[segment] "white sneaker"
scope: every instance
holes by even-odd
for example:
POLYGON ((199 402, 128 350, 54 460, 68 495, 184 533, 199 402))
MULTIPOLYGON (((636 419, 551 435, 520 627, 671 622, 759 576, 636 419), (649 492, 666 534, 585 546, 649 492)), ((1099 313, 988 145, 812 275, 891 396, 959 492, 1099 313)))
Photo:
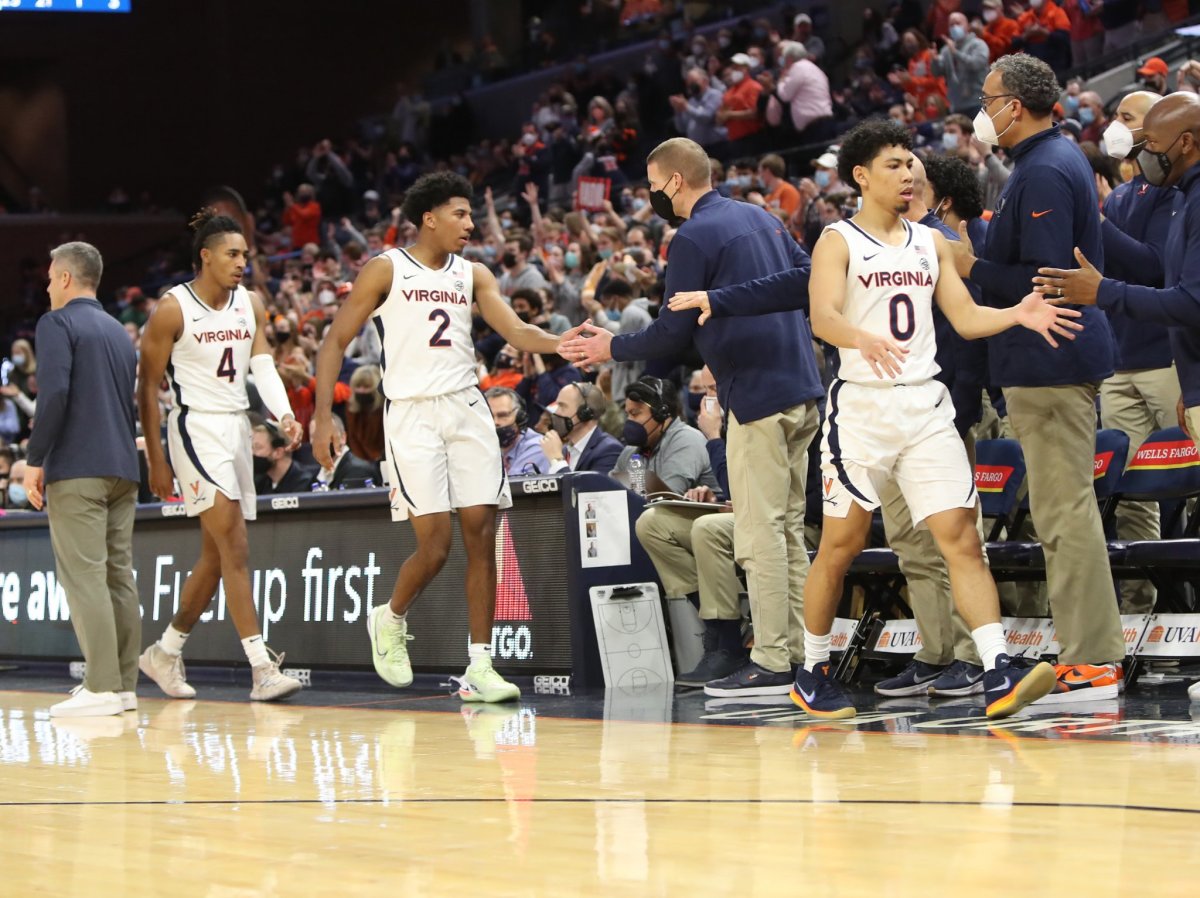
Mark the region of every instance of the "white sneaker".
POLYGON ((92 693, 81 685, 72 689, 70 698, 51 706, 49 713, 51 717, 71 718, 78 717, 100 717, 121 714, 124 710, 120 699, 116 692, 92 693))
POLYGON ((253 686, 250 695, 250 701, 273 701, 285 698, 297 692, 302 688, 302 684, 297 680, 281 672, 280 667, 285 655, 277 654, 268 649, 272 658, 268 663, 252 668, 253 686))
POLYGON ((170 698, 193 698, 196 694, 195 689, 186 682, 186 673, 181 655, 170 655, 156 642, 147 648, 139 657, 139 669, 158 685, 161 690, 170 698))
POLYGON ((1200 702, 1200 680, 1190 686, 1188 690, 1188 695, 1191 701, 1200 702))
POLYGON ((123 691, 118 693, 124 712, 136 712, 138 705, 136 693, 132 691, 123 691))
POLYGON ((394 687, 403 688, 410 686, 413 681, 413 673, 407 650, 407 642, 410 637, 407 632, 407 622, 393 620, 389 605, 385 603, 372 610, 366 619, 370 638, 372 659, 376 671, 383 680, 394 687))
POLYGON ((521 692, 517 686, 504 680, 494 669, 490 659, 484 659, 470 664, 461 678, 452 678, 459 683, 458 695, 465 701, 494 703, 519 700, 521 692))

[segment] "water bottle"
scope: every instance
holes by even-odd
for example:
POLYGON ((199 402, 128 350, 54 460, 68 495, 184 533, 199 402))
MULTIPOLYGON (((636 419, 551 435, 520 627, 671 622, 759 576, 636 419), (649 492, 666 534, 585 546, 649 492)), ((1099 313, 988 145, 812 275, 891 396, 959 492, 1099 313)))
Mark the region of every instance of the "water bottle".
POLYGON ((643 498, 646 496, 646 475, 647 465, 642 455, 635 453, 630 458, 628 463, 629 479, 629 486, 632 491, 643 498))

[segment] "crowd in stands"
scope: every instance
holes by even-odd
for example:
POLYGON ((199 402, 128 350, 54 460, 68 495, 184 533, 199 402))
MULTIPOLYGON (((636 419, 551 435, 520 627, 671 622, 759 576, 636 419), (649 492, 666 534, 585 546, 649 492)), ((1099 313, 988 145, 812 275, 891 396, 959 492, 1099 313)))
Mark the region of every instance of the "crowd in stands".
MULTIPOLYGON (((654 0, 592 0, 582 5, 584 18, 547 14, 532 21, 521 60, 506 60, 494 46, 482 45, 477 63, 488 79, 577 56, 623 27, 655 37, 640 71, 625 79, 595 68, 583 57, 539 98, 508 138, 453 145, 458 120, 437 117, 420 93, 403 87, 386 127, 377 134, 318 140, 269 172, 263 183, 244 192, 221 187, 203 200, 244 222, 254 250, 249 283, 268 309, 268 333, 297 418, 307 429, 314 409, 314 358, 323 334, 367 259, 413 241, 416 228, 399 211, 404 192, 426 171, 449 170, 465 175, 477 189, 476 232, 463 255, 491 267, 518 316, 558 334, 589 317, 615 333, 636 333, 657 317, 674 227, 654 214, 645 182, 644 154, 659 140, 679 133, 701 143, 712 155, 713 186, 720 194, 763 206, 810 251, 824 227, 855 212, 855 194, 837 176, 837 135, 863 117, 888 116, 907 126, 928 166, 935 215, 976 235, 1008 176, 1008 160, 973 136, 972 119, 989 64, 1006 53, 1029 52, 1062 72, 1180 19, 1188 5, 1177 0, 1072 0, 896 2, 882 14, 867 8, 847 80, 834 86, 827 73, 826 44, 805 12, 778 19, 743 19, 708 36, 679 32, 676 4, 654 0), (828 147, 798 166, 779 150, 816 142, 828 147)), ((515 351, 477 317, 475 336, 481 386, 490 394, 505 439, 535 450, 509 473, 548 472, 563 460, 550 457, 596 428, 620 439, 628 410, 623 403, 628 389, 648 375, 675 383, 674 409, 683 424, 699 413, 701 359, 693 353, 648 363, 620 362, 587 374, 555 357, 515 351), (562 408, 590 408, 584 435, 577 413, 556 429, 553 415, 562 408)), ((335 403, 341 452, 354 464, 336 475, 311 468, 308 446, 292 456, 266 420, 254 432, 261 493, 382 484, 377 472, 383 453, 378 337, 366 327, 348 349, 335 403)), ((37 361, 32 328, 45 303, 40 272, 32 270, 20 302, 28 316, 6 339, 0 391, 0 507, 26 508, 14 469, 36 413, 37 361)), ((1100 151, 1111 104, 1077 78, 1067 82, 1055 118, 1093 163, 1101 199, 1131 174, 1130 166, 1100 151)), ((164 253, 138 284, 102 289, 101 299, 125 325, 135 348, 158 295, 190 277, 185 258, 164 253)), ((1200 88, 1200 64, 1188 63, 1171 79, 1165 62, 1150 58, 1138 72, 1146 87, 1159 92, 1200 88)), ((165 387, 159 396, 165 411, 172 399, 165 387)))

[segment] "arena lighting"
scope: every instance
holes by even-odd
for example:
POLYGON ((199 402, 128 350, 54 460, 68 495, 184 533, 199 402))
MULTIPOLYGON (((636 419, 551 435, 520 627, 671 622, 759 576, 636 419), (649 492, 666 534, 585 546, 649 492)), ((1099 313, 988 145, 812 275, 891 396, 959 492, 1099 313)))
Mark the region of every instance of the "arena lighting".
POLYGON ((0 12, 74 12, 97 13, 131 13, 131 0, 0 0, 0 12))

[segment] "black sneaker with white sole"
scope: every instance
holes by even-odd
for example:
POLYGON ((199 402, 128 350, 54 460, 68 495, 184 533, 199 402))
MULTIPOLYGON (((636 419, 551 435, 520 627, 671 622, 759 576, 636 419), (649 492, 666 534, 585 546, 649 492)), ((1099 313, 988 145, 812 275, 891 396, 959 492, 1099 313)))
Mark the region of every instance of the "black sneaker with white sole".
POLYGON ((774 672, 766 669, 751 661, 747 661, 743 666, 725 678, 714 680, 704 686, 705 695, 715 697, 786 695, 790 693, 792 685, 792 675, 790 671, 774 672))
POLYGON ((722 679, 737 671, 746 663, 747 657, 745 653, 734 654, 724 650, 718 649, 705 653, 695 668, 691 671, 680 674, 676 679, 676 684, 699 688, 714 680, 722 679))

